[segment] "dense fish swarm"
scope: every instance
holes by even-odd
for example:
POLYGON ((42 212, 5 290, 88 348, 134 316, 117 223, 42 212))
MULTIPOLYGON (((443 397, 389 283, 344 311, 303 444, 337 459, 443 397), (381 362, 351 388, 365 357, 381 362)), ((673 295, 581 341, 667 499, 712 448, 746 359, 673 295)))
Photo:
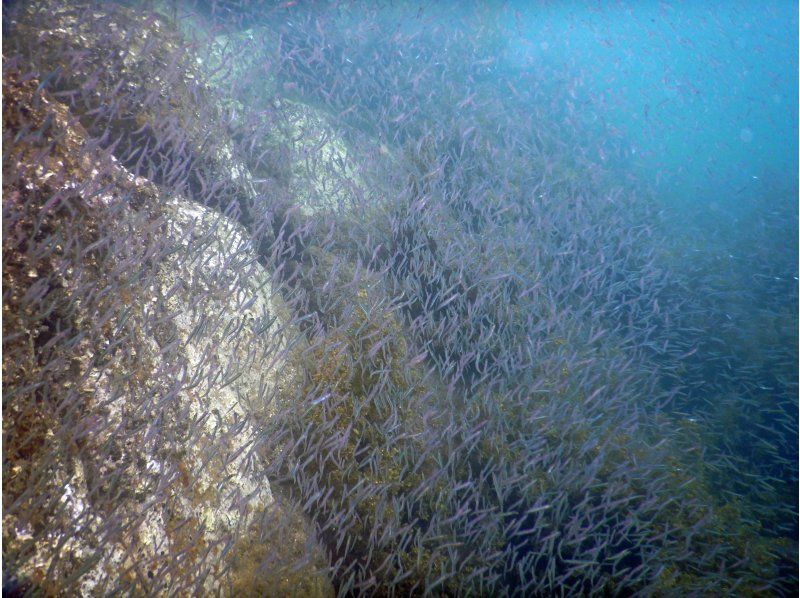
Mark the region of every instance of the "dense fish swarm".
MULTIPOLYGON (((468 9, 461 17, 366 3, 236 2, 156 3, 145 7, 111 3, 36 1, 3 6, 3 595, 199 594, 300 596, 359 595, 784 595, 796 588, 796 420, 779 409, 762 425, 773 431, 774 442, 752 447, 755 463, 748 463, 746 422, 740 420, 738 441, 720 432, 723 407, 686 413, 706 377, 697 356, 712 349, 697 321, 712 305, 675 266, 656 208, 640 192, 615 182, 565 113, 557 73, 507 66, 504 28, 492 9, 468 9)), ((797 381, 774 381, 790 394, 797 381)))

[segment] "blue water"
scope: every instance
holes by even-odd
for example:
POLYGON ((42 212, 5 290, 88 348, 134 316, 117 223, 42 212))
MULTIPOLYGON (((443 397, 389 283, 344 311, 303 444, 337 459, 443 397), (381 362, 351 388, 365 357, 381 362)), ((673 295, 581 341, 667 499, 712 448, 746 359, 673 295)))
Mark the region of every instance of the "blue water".
MULTIPOLYGON (((563 102, 565 115, 587 134, 595 159, 621 180, 630 180, 662 208, 672 241, 668 263, 694 292, 685 297, 694 305, 698 352, 681 379, 690 387, 681 408, 711 414, 708 423, 725 447, 748 462, 741 469, 777 476, 789 482, 780 495, 796 509, 797 420, 798 142, 798 8, 796 2, 647 2, 599 3, 568 2, 518 3, 508 8, 504 19, 510 31, 512 62, 521 69, 549 67, 556 73, 554 91, 563 102), (760 438, 777 449, 769 456, 753 448, 760 438), (742 438, 741 429, 755 423, 763 427, 751 429, 749 439, 742 438)), ((748 483, 739 480, 739 492, 747 492, 748 483)))
POLYGON ((518 63, 548 64, 564 71, 576 117, 597 130, 599 151, 618 160, 644 184, 650 186, 664 206, 745 216, 756 207, 759 195, 780 190, 785 201, 794 203, 797 186, 797 4, 792 2, 645 2, 584 3, 575 2, 525 3, 513 11, 513 29, 519 36, 511 41, 518 63))

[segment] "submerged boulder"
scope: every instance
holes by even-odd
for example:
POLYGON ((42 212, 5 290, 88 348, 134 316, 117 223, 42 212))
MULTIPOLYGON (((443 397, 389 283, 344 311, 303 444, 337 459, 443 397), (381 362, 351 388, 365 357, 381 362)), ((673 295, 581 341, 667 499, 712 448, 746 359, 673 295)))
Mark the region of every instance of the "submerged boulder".
POLYGON ((210 75, 197 60, 194 49, 168 19, 154 12, 138 12, 119 4, 65 3, 39 0, 14 8, 8 15, 15 34, 4 42, 4 52, 38 74, 41 85, 69 107, 96 143, 112 154, 131 172, 230 215, 251 231, 258 229, 264 237, 267 213, 275 210, 276 197, 266 201, 254 188, 251 171, 237 152, 223 109, 222 94, 209 81, 210 75))
POLYGON ((297 338, 286 311, 243 228, 213 210, 179 197, 168 197, 152 183, 127 171, 112 155, 93 144, 76 116, 44 90, 41 81, 9 67, 4 73, 3 259, 3 563, 17 587, 59 594, 242 592, 277 574, 314 586, 322 596, 330 589, 318 570, 319 549, 308 527, 298 516, 280 516, 258 451, 263 424, 276 413, 274 398, 282 388, 293 385, 296 372, 283 361, 288 348, 297 338), (288 534, 303 539, 305 560, 283 567, 241 567, 242 557, 255 542, 269 546, 268 554, 283 554, 290 548, 275 544, 288 534))

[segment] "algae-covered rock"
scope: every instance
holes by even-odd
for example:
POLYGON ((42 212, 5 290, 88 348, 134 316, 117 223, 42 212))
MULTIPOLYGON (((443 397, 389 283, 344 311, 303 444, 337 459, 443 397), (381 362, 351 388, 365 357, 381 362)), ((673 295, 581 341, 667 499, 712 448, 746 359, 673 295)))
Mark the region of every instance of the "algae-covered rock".
POLYGON ((230 129, 221 106, 219 90, 208 82, 208 73, 197 61, 193 48, 170 20, 156 13, 135 11, 114 3, 99 5, 82 2, 65 4, 48 0, 36 0, 10 13, 14 35, 4 42, 4 53, 15 55, 20 61, 19 68, 30 69, 57 100, 67 104, 97 144, 111 152, 126 168, 158 184, 169 186, 194 200, 230 212, 248 228, 258 228, 267 206, 257 201, 250 171, 235 151, 230 129))
MULTIPOLYGON (((273 396, 296 375, 283 358, 294 337, 285 311, 243 228, 220 214, 177 197, 168 198, 151 183, 126 171, 113 157, 88 141, 87 133, 68 109, 43 90, 41 83, 9 68, 4 74, 3 239, 3 438, 3 563, 22 586, 54 594, 104 595, 115 592, 158 594, 231 592, 231 559, 274 503, 264 464, 257 457, 260 426, 275 413, 273 396)), ((287 528, 305 538, 307 529, 296 523, 287 528)), ((281 536, 277 532, 260 540, 267 544, 281 536)), ((253 576, 269 575, 269 570, 254 569, 253 576)))

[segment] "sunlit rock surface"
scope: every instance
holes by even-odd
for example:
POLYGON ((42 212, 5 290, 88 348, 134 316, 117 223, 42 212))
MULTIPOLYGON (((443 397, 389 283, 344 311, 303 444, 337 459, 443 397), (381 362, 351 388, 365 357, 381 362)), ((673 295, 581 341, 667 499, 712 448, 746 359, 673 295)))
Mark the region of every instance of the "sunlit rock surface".
POLYGON ((14 25, 21 35, 4 47, 5 51, 17 52, 38 69, 58 100, 67 104, 93 138, 115 155, 122 164, 158 184, 166 184, 200 202, 212 201, 221 210, 234 210, 233 215, 247 226, 257 227, 261 214, 253 208, 255 197, 252 176, 241 155, 236 154, 225 121, 219 94, 206 80, 204 70, 175 28, 166 23, 166 17, 153 13, 141 13, 114 3, 97 6, 79 2, 67 3, 47 1, 31 3, 16 15, 14 25))
MULTIPOLYGON (((90 147, 82 127, 64 106, 39 89, 37 79, 22 81, 13 70, 3 77, 5 139, 22 133, 23 120, 40 127, 40 136, 27 143, 17 143, 4 160, 4 331, 4 563, 31 587, 50 592, 77 583, 83 593, 227 591, 232 585, 241 589, 276 571, 232 567, 255 542, 280 555, 286 533, 310 555, 316 549, 300 516, 280 517, 261 460, 256 457, 257 427, 274 415, 274 395, 296 378, 282 357, 297 333, 288 325, 288 314, 241 228, 218 213, 185 200, 163 198, 151 183, 131 175, 104 151, 90 147), (264 536, 264 525, 276 535, 264 536)), ((315 574, 310 569, 307 576, 293 572, 292 578, 306 584, 315 574)), ((314 583, 319 596, 324 587, 324 576, 314 583)))

